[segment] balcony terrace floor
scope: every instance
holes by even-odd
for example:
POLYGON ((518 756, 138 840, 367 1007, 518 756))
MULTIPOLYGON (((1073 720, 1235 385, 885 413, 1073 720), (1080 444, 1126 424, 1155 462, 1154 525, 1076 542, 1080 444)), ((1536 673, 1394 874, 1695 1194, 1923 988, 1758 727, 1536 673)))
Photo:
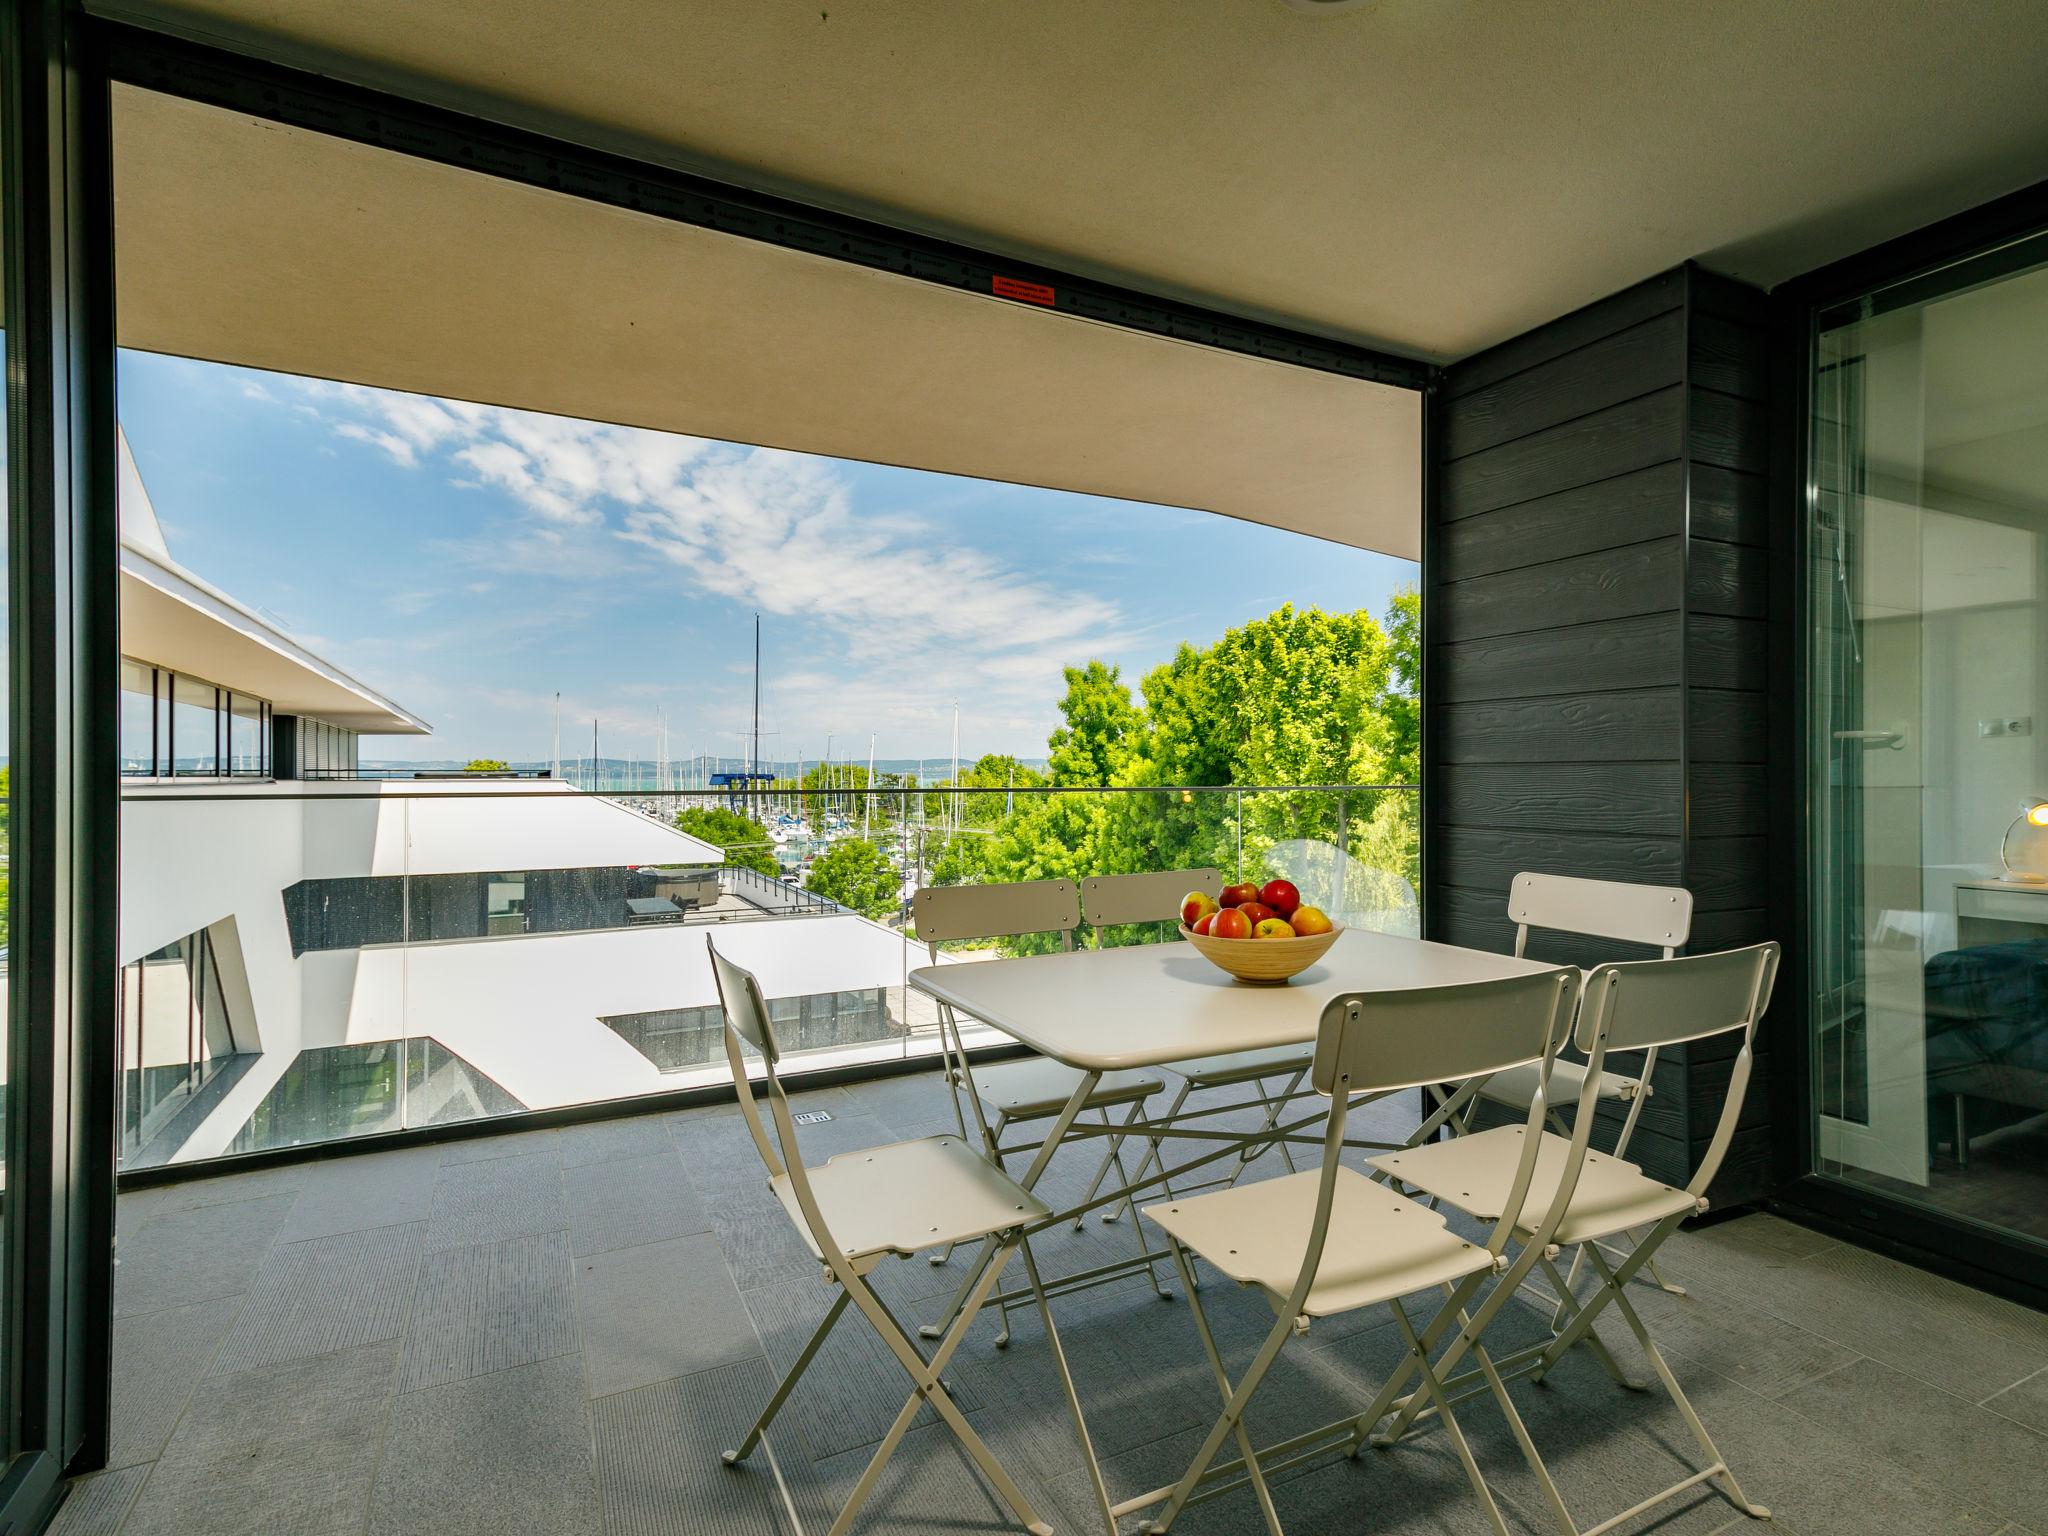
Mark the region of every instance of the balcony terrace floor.
MULTIPOLYGON (((832 1296, 771 1194, 733 1106, 722 1106, 225 1175, 121 1196, 111 1469, 79 1481, 53 1527, 58 1536, 223 1536, 241 1532, 709 1535, 824 1530, 907 1390, 877 1342, 852 1322, 837 1331, 770 1437, 774 1455, 731 1470, 720 1464, 832 1296)), ((2048 1510, 2048 1318, 1762 1215, 1747 1215, 1676 1236, 1663 1266, 1691 1295, 1630 1291, 1749 1490, 1796 1536, 1901 1532, 2020 1536, 2048 1510)), ((1187 1308, 1132 1278, 1055 1303, 1114 1497, 1176 1477, 1216 1404, 1187 1308)), ((1579 1352, 1542 1387, 1516 1386, 1516 1398, 1581 1524, 1604 1518, 1689 1471, 1690 1440, 1662 1397, 1621 1391, 1579 1352)), ((986 1316, 952 1368, 962 1407, 1060 1532, 1098 1530, 1037 1318, 1017 1313, 1012 1347, 997 1353, 986 1316)), ((1274 1498, 1293 1534, 1477 1532, 1484 1523, 1442 1434, 1427 1433, 1397 1448, 1284 1473, 1274 1498)), ((1365 1399, 1401 1351, 1384 1311, 1325 1321, 1286 1353, 1250 1417, 1262 1441, 1323 1422, 1365 1399)), ((1002 1512, 928 1413, 893 1465, 858 1528, 891 1533, 1005 1530, 1002 1512)), ((806 1158, 952 1128, 935 1073, 804 1094, 832 1119, 804 1128, 806 1158)), ((1460 1417, 1516 1531, 1553 1529, 1500 1417, 1482 1400, 1460 1417)), ((930 1317, 959 1274, 918 1258, 877 1271, 882 1294, 906 1319, 930 1317)), ((1233 1369, 1241 1369, 1271 1313, 1218 1280, 1203 1291, 1233 1369)), ((1751 1526, 1716 1494, 1697 1490, 1630 1528, 1691 1536, 1751 1526)), ((1129 1232, 1091 1220, 1085 1233, 1049 1233, 1036 1247, 1049 1272, 1124 1255, 1129 1232)), ((1237 1492, 1191 1510, 1175 1528, 1196 1535, 1258 1528, 1250 1496, 1237 1492)), ((1092 1160, 1069 1149, 1047 1174, 1059 1192, 1085 1181, 1092 1160)), ((1502 1332, 1533 1338, 1538 1314, 1511 1305, 1502 1332)), ((1601 1332, 1632 1371, 1643 1361, 1623 1328, 1601 1332)), ((1409 1106, 1378 1106, 1385 1134, 1413 1124, 1409 1106)))

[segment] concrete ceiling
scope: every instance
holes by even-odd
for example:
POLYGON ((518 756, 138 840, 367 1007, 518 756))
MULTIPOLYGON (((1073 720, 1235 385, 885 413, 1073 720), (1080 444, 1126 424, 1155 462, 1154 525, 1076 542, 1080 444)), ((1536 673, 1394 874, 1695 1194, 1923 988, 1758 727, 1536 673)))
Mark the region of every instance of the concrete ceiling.
POLYGON ((1214 511, 1413 559, 1419 557, 1420 397, 1414 392, 1139 334, 603 206, 123 86, 115 94, 117 305, 122 345, 430 395, 1214 511))
POLYGON ((2048 34, 2038 0, 1690 0, 1680 5, 1621 0, 1384 0, 1320 16, 1271 0, 1043 0, 1013 5, 935 0, 608 0, 95 0, 99 8, 489 115, 1185 296, 1438 359, 1463 356, 1690 257, 1764 286, 2042 177, 2048 168, 2048 34))

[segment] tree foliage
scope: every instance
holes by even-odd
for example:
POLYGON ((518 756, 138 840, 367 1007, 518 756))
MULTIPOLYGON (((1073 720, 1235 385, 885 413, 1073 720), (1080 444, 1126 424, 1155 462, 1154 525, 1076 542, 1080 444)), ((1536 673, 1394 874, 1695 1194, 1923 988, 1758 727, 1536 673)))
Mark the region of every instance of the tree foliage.
POLYGON ((810 892, 871 918, 884 918, 898 912, 900 904, 900 877, 875 845, 859 838, 844 838, 833 845, 813 863, 805 886, 810 892))
POLYGON ((725 859, 728 864, 753 870, 774 879, 780 874, 770 835, 761 823, 723 807, 713 806, 692 806, 677 813, 674 824, 682 831, 725 850, 725 859))
POLYGON ((464 772, 503 772, 509 770, 509 763, 505 760, 485 758, 474 758, 466 762, 464 772))

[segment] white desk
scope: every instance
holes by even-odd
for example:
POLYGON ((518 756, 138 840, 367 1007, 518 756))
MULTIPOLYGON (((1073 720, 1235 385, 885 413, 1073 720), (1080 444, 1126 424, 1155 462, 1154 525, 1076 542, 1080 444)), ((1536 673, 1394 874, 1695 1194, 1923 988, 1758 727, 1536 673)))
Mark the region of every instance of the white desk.
POLYGON ((1056 1060, 1092 1073, 1171 1064, 1207 1056, 1314 1041, 1323 1008, 1332 998, 1485 981, 1557 969, 1536 961, 1354 929, 1345 931, 1320 962, 1281 987, 1239 984, 1184 943, 1174 942, 926 968, 911 972, 909 985, 1056 1060))

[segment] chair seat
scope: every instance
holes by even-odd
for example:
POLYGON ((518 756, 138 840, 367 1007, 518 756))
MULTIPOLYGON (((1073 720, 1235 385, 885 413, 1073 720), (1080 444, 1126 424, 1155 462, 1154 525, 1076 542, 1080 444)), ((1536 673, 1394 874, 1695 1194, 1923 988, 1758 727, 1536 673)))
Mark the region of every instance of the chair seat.
MULTIPOLYGON (((1530 1063, 1494 1073, 1478 1091, 1482 1097, 1526 1111, 1531 1103, 1540 1078, 1540 1066, 1530 1063)), ((1587 1074, 1585 1064, 1560 1058, 1553 1061, 1546 1101, 1553 1106, 1576 1105, 1583 1092, 1587 1074)), ((1625 1101, 1635 1098, 1640 1086, 1636 1079, 1601 1071, 1596 1095, 1602 1100, 1625 1101)))
MULTIPOLYGON (((923 1249, 972 1241, 1049 1216, 1050 1209, 957 1136, 942 1135, 841 1154, 806 1172, 825 1225, 863 1274, 887 1254, 906 1257, 923 1249)), ((815 1257, 824 1260, 798 1205, 788 1174, 772 1177, 771 1186, 815 1257)))
POLYGON ((1294 1046, 1283 1046, 1204 1057, 1174 1064, 1173 1069, 1198 1088, 1230 1085, 1311 1069, 1315 1044, 1308 1042, 1294 1046))
MULTIPOLYGON (((1451 1233, 1441 1215, 1348 1168, 1339 1168, 1326 1244, 1303 1312, 1311 1317, 1337 1314, 1430 1288, 1496 1267, 1490 1252, 1451 1233)), ((1322 1169, 1142 1208, 1144 1215, 1230 1279, 1261 1287, 1277 1302, 1289 1295, 1298 1277, 1310 1237, 1322 1169)))
MULTIPOLYGON (((1481 1220, 1497 1220, 1511 1192, 1524 1143, 1525 1127, 1515 1125, 1435 1142, 1371 1158, 1371 1163, 1405 1185, 1437 1197, 1481 1220)), ((1565 1217, 1552 1240, 1566 1246, 1597 1240, 1684 1211, 1705 1210, 1705 1200, 1647 1177, 1635 1165, 1589 1150, 1565 1217)), ((1554 1200, 1561 1175, 1569 1163, 1570 1142, 1545 1131, 1523 1211, 1530 1224, 1538 1222, 1554 1200)))
MULTIPOLYGON (((1053 1117, 1061 1111, 1084 1075, 1080 1070, 1043 1057, 1032 1057, 974 1069, 973 1080, 981 1100, 1012 1121, 1053 1117)), ((1096 1108, 1140 1101, 1162 1091, 1163 1079, 1141 1070, 1105 1073, 1085 1101, 1085 1107, 1096 1108)))

